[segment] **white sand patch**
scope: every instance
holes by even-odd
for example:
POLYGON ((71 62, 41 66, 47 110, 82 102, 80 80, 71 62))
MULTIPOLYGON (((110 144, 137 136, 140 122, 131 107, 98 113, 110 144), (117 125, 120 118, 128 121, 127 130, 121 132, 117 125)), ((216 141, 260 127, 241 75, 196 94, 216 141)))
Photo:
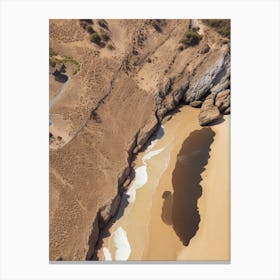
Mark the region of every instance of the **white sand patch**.
POLYGON ((112 257, 110 252, 108 248, 104 247, 103 249, 103 253, 106 261, 112 261, 112 257))
POLYGON ((165 147, 157 150, 151 151, 147 153, 143 156, 142 161, 145 165, 146 163, 146 161, 159 154, 165 149, 165 147))
POLYGON ((165 148, 162 148, 157 150, 148 152, 143 156, 142 161, 145 164, 135 169, 135 178, 132 184, 129 189, 126 193, 129 197, 128 199, 129 203, 131 203, 135 201, 136 197, 136 190, 142 187, 146 184, 148 180, 147 167, 146 161, 157 155, 161 153, 165 148))
POLYGON ((115 260, 127 260, 131 252, 131 248, 128 240, 126 232, 122 227, 118 227, 118 229, 113 233, 113 237, 114 243, 116 249, 115 256, 115 260))
POLYGON ((147 169, 146 165, 142 166, 141 166, 135 169, 135 178, 131 186, 127 192, 128 196, 129 194, 129 198, 128 200, 130 203, 135 201, 136 195, 136 190, 140 188, 145 185, 148 179, 147 169))
POLYGON ((157 150, 151 151, 151 150, 156 143, 160 139, 163 137, 164 133, 164 127, 161 125, 156 134, 155 138, 148 147, 142 159, 142 161, 144 165, 139 167, 135 169, 135 178, 126 194, 129 195, 128 201, 129 203, 133 203, 135 201, 136 197, 136 190, 142 187, 146 184, 148 180, 147 167, 146 161, 159 154, 165 149, 165 147, 157 150))
POLYGON ((161 139, 164 134, 164 127, 162 124, 159 129, 158 129, 156 134, 154 140, 152 140, 150 144, 147 148, 147 152, 149 152, 155 145, 158 141, 160 139, 161 139))

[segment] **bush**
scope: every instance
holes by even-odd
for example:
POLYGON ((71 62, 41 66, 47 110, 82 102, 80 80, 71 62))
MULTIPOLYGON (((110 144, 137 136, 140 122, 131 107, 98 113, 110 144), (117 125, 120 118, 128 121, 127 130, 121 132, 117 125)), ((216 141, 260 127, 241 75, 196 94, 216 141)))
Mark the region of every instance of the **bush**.
POLYGON ((95 32, 96 33, 93 33, 90 37, 90 41, 95 43, 98 44, 100 43, 101 39, 100 35, 99 34, 95 32))
POLYGON ((204 24, 205 23, 209 26, 215 29, 216 33, 217 32, 224 37, 229 38, 230 38, 230 20, 228 19, 210 19, 208 20, 204 20, 204 24))
POLYGON ((190 30, 186 32, 184 36, 180 41, 183 45, 187 47, 192 46, 199 44, 199 43, 202 38, 202 36, 195 31, 191 30, 190 30))
POLYGON ((89 24, 93 24, 93 20, 91 19, 80 19, 80 23, 81 21, 85 22, 89 24))
POLYGON ((56 61, 51 58, 49 60, 49 66, 54 67, 56 66, 56 61))
POLYGON ((83 20, 80 20, 80 26, 84 29, 86 29, 88 25, 89 24, 85 21, 83 20))
POLYGON ((86 29, 89 34, 93 34, 95 32, 93 28, 91 27, 93 26, 88 25, 86 28, 86 29))
POLYGON ((100 26, 107 29, 108 27, 108 22, 107 24, 106 20, 102 19, 100 19, 97 21, 100 26))
POLYGON ((182 45, 180 45, 178 49, 179 51, 183 51, 184 50, 184 46, 182 45))
POLYGON ((100 36, 102 40, 107 41, 111 38, 110 37, 106 32, 102 31, 101 30, 100 36))
POLYGON ((114 50, 115 48, 112 44, 108 44, 107 47, 109 50, 114 50))
POLYGON ((159 33, 161 31, 160 24, 159 26, 159 21, 154 19, 154 21, 153 19, 150 23, 152 27, 153 26, 159 33))
POLYGON ((50 57, 58 55, 58 53, 51 48, 49 48, 49 55, 50 57))

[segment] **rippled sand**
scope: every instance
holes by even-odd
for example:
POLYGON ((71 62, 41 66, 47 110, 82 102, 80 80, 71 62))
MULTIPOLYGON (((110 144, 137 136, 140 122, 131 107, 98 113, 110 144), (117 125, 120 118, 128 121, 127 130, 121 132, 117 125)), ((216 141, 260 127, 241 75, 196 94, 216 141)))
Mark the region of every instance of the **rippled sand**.
POLYGON ((164 125, 164 135, 144 152, 139 154, 136 160, 136 170, 145 170, 145 174, 138 176, 138 181, 143 183, 133 182, 134 190, 128 192, 129 203, 122 216, 110 229, 110 235, 103 240, 103 247, 99 254, 99 259, 104 259, 103 251, 107 255, 106 259, 117 260, 121 259, 136 260, 230 260, 229 221, 230 190, 229 175, 229 116, 224 117, 224 122, 207 128, 200 128, 198 121, 199 110, 185 106, 164 125), (116 241, 116 234, 121 231, 123 235, 116 241))

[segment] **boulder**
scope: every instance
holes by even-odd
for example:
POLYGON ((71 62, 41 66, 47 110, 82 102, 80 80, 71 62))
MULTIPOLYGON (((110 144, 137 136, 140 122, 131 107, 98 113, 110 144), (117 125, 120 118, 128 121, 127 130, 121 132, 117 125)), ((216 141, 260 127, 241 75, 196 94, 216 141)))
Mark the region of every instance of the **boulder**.
POLYGON ((228 89, 223 91, 222 91, 217 94, 215 100, 215 104, 218 108, 221 111, 219 112, 224 112, 230 105, 230 90, 228 89))
POLYGON ((214 105, 215 96, 214 94, 210 94, 203 103, 200 111, 199 118, 199 122, 201 126, 205 126, 221 118, 221 114, 218 108, 214 105))
POLYGON ((210 92, 216 94, 229 88, 230 84, 230 82, 231 81, 227 80, 221 83, 219 83, 213 87, 212 87, 210 91, 212 91, 210 92))
POLYGON ((198 100, 192 102, 191 101, 190 106, 196 108, 201 108, 201 107, 203 103, 202 101, 198 100))

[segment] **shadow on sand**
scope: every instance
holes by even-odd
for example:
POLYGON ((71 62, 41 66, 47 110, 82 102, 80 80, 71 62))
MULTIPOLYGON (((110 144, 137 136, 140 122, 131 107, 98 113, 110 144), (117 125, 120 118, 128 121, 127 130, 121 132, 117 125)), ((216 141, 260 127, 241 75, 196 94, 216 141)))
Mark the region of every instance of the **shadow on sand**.
POLYGON ((202 194, 202 189, 200 183, 202 179, 201 174, 204 170, 209 158, 210 145, 213 142, 215 133, 211 128, 201 128, 203 129, 193 131, 184 142, 178 155, 176 165, 172 175, 173 194, 167 191, 163 193, 163 199, 164 199, 161 218, 167 224, 172 225, 174 230, 181 241, 187 247, 191 239, 196 233, 199 227, 200 217, 197 205, 197 200, 202 194))

